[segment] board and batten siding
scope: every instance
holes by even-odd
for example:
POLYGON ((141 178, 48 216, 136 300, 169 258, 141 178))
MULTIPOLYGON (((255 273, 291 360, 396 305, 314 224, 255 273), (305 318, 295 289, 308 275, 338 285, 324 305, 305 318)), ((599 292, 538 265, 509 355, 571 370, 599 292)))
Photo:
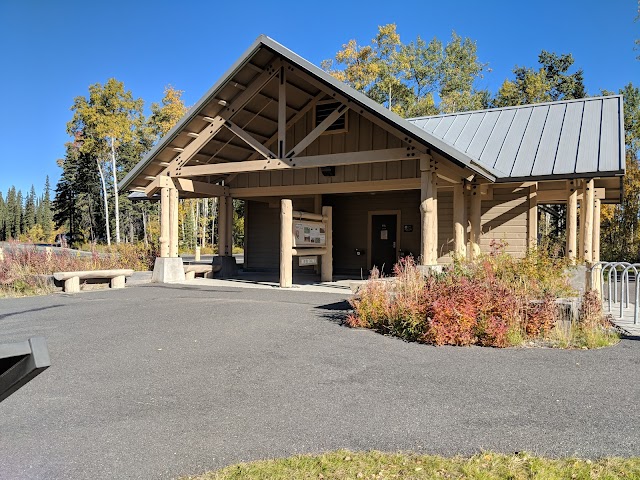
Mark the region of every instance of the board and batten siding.
MULTIPOLYGON (((359 194, 323 195, 322 205, 333 206, 333 247, 334 272, 350 274, 368 274, 367 253, 369 249, 368 223, 369 213, 400 210, 398 229, 400 234, 399 250, 405 254, 420 255, 420 190, 408 190, 400 192, 386 192, 359 194), (412 225, 412 232, 404 232, 404 225, 412 225), (356 250, 360 250, 363 254, 357 255, 356 250)), ((494 186, 491 198, 482 202, 482 225, 481 250, 485 253, 490 253, 492 240, 507 243, 505 251, 515 256, 524 256, 527 248, 527 194, 522 191, 494 186)), ((273 198, 272 202, 249 201, 247 221, 248 239, 246 265, 248 269, 276 271, 279 267, 279 228, 280 198, 273 198)), ((451 253, 453 249, 453 211, 451 190, 446 188, 438 191, 438 263, 445 264, 452 263, 451 253)), ((292 198, 294 210, 313 211, 313 197, 292 198)), ((312 272, 314 267, 299 267, 294 256, 294 270, 312 272)))
MULTIPOLYGON (((334 183, 364 181, 387 180, 420 177, 418 159, 407 160, 366 164, 336 166, 334 176, 323 176, 319 168, 263 171, 265 172, 239 173, 230 183, 231 188, 251 188, 260 187, 334 183)), ((410 145, 381 127, 362 117, 356 111, 348 110, 348 131, 343 133, 329 133, 321 135, 302 152, 298 152, 298 156, 309 156, 344 153, 405 147, 410 145)), ((287 131, 287 149, 292 148, 315 128, 312 110, 287 131)))
MULTIPOLYGON (((272 202, 249 201, 247 220, 247 254, 245 258, 245 268, 260 271, 279 270, 279 261, 280 241, 279 237, 280 225, 280 198, 274 198, 272 202)), ((313 212, 314 204, 313 198, 294 198, 292 201, 294 210, 313 212)), ((299 267, 297 257, 294 257, 294 270, 313 271, 313 267, 299 267)))
POLYGON ((482 235, 480 241, 481 250, 485 253, 491 252, 491 241, 506 243, 505 251, 513 256, 520 257, 525 256, 527 249, 527 231, 528 189, 501 188, 493 185, 492 192, 492 199, 482 201, 482 235))

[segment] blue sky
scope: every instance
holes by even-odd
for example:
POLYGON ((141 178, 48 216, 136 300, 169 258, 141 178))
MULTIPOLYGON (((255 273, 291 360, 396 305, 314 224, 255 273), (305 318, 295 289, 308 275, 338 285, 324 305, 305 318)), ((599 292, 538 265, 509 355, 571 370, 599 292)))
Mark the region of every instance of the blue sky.
POLYGON ((492 68, 478 86, 495 92, 516 64, 534 66, 541 49, 574 55, 577 66, 584 69, 588 92, 595 95, 602 89, 617 90, 630 81, 640 85, 640 64, 633 49, 634 38, 640 38, 640 22, 634 22, 638 7, 637 0, 536 0, 532 2, 506 1, 366 1, 274 1, 210 2, 122 1, 96 2, 90 1, 0 0, 0 56, 3 66, 0 78, 3 106, 0 118, 0 192, 5 193, 11 184, 26 192, 33 183, 39 192, 48 174, 54 187, 60 172, 55 161, 63 155, 72 98, 87 94, 89 85, 115 77, 148 105, 161 99, 167 83, 185 91, 185 102, 191 106, 262 32, 316 64, 332 56, 350 37, 362 44, 370 42, 380 24, 396 23, 402 39, 408 41, 416 37, 448 39, 452 30, 477 42, 479 59, 492 68))

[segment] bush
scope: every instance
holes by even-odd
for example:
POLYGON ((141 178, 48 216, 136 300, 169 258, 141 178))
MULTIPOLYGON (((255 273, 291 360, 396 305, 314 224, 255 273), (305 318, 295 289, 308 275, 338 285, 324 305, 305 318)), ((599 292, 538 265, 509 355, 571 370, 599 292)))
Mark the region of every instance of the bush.
MULTIPOLYGON (((490 254, 470 262, 457 261, 442 273, 425 278, 411 257, 402 260, 394 267, 394 278, 382 279, 376 269, 351 302, 354 311, 345 319, 348 326, 369 328, 407 340, 437 345, 477 345, 499 347, 519 345, 525 341, 542 340, 549 342, 558 322, 562 320, 557 299, 576 294, 569 286, 566 271, 566 263, 543 252, 532 252, 521 260, 502 253, 498 247, 490 254)), ((590 292, 585 295, 576 333, 566 346, 601 346, 611 339, 602 332, 609 332, 597 295, 590 292)))
POLYGON ((153 268, 153 264, 157 255, 154 248, 130 244, 122 244, 115 246, 109 247, 101 254, 95 249, 88 255, 82 255, 78 252, 60 251, 48 252, 37 248, 12 245, 4 253, 4 260, 0 261, 0 294, 7 295, 21 295, 51 292, 52 288, 45 276, 58 271, 67 271, 127 268, 137 270, 148 270, 153 268))

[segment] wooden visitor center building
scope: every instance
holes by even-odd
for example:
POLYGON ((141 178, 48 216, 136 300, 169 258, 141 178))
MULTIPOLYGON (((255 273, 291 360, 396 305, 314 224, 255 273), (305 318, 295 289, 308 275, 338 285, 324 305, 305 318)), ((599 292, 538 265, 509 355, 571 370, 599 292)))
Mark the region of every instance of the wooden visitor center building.
POLYGON ((292 286, 292 269, 320 270, 322 281, 330 281, 335 273, 366 275, 374 264, 387 270, 403 255, 412 254, 423 265, 431 266, 451 262, 452 255, 471 256, 488 250, 492 239, 507 243, 507 252, 521 256, 538 241, 538 205, 567 203, 567 256, 590 263, 599 262, 599 224, 601 203, 619 203, 625 163, 622 96, 608 96, 409 119, 403 119, 267 37, 261 36, 136 167, 121 181, 120 188, 143 198, 161 198, 161 255, 156 264, 156 280, 169 282, 181 280, 182 260, 178 258, 178 198, 211 197, 219 198, 219 256, 231 258, 232 198, 245 200, 245 270, 280 271, 280 286, 292 286))

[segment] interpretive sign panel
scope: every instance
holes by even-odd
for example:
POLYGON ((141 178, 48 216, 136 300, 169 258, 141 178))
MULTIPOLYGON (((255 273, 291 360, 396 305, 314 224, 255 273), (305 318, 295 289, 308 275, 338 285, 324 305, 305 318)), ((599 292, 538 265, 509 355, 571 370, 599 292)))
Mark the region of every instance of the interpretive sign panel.
POLYGON ((320 247, 326 245, 326 239, 325 226, 323 222, 300 221, 294 221, 294 230, 293 247, 320 247))

